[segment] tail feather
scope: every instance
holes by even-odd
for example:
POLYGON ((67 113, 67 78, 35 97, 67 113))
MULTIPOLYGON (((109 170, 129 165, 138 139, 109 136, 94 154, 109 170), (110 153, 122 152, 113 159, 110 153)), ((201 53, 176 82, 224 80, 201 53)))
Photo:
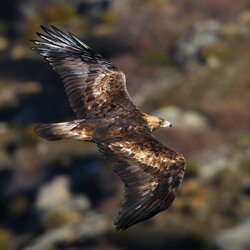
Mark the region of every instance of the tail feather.
POLYGON ((89 141, 92 139, 91 136, 91 131, 88 129, 83 128, 79 128, 79 123, 74 121, 70 122, 57 123, 47 124, 39 124, 35 127, 35 131, 40 137, 50 141, 65 139, 72 139, 85 140, 89 141))

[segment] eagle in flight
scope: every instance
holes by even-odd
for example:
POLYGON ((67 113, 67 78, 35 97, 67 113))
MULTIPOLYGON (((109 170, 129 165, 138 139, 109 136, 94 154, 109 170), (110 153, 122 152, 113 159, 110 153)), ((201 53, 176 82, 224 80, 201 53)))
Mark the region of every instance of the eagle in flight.
POLYGON ((126 79, 124 73, 89 47, 75 36, 70 33, 66 34, 54 26, 48 28, 41 26, 45 34, 37 33, 41 40, 32 40, 36 44, 32 49, 45 58, 62 79, 71 106, 76 114, 77 119, 67 122, 37 125, 35 131, 41 137, 48 140, 73 139, 95 143, 104 156, 114 162, 113 169, 123 182, 125 187, 124 200, 115 222, 116 230, 123 230, 137 223, 147 219, 168 208, 175 198, 179 186, 183 178, 185 169, 185 158, 179 153, 174 151, 163 145, 152 135, 152 131, 160 127, 171 127, 170 122, 144 113, 137 108, 130 98, 126 89, 126 79))

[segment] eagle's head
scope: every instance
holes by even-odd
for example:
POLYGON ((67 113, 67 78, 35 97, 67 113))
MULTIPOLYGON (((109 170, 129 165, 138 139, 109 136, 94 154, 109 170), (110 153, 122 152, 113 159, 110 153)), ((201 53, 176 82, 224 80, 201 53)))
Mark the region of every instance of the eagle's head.
POLYGON ((159 127, 164 128, 168 127, 172 127, 172 126, 171 122, 168 121, 161 118, 158 119, 160 119, 159 126, 159 127))
POLYGON ((143 113, 143 117, 151 131, 155 131, 153 130, 160 128, 172 127, 172 124, 168 121, 161 118, 160 118, 153 116, 143 113))

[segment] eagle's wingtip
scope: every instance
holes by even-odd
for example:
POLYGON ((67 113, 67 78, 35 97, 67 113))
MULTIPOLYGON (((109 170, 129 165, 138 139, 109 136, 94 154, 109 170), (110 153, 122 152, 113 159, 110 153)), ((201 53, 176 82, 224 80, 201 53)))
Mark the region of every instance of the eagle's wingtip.
POLYGON ((40 25, 40 28, 43 30, 47 29, 46 28, 46 26, 44 25, 40 25))
POLYGON ((114 222, 114 224, 116 232, 120 232, 119 231, 121 232, 125 230, 129 227, 127 224, 123 224, 119 221, 118 220, 117 218, 114 222))
POLYGON ((57 34, 63 35, 61 34, 67 35, 62 31, 58 29, 58 28, 51 24, 50 27, 51 30, 57 34))
POLYGON ((120 232, 124 231, 127 227, 124 227, 120 225, 115 225, 115 230, 116 232, 120 232))

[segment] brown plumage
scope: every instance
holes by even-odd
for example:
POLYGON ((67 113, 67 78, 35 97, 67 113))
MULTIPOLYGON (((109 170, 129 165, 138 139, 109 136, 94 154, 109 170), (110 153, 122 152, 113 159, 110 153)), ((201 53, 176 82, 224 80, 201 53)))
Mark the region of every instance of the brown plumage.
POLYGON ((39 136, 48 140, 71 139, 83 140, 96 143, 102 153, 114 162, 114 170, 124 183, 125 187, 124 201, 115 223, 117 230, 123 230, 139 222, 147 219, 168 208, 175 198, 179 186, 183 178, 185 169, 185 160, 182 155, 168 148, 155 139, 151 132, 160 127, 171 126, 168 122, 162 119, 148 115, 140 111, 132 102, 127 92, 125 75, 121 71, 95 52, 73 35, 64 33, 51 25, 51 29, 41 27, 46 34, 37 34, 42 39, 33 41, 36 45, 33 49, 45 58, 62 79, 71 105, 77 116, 77 120, 61 123, 37 125, 36 131, 39 136))

